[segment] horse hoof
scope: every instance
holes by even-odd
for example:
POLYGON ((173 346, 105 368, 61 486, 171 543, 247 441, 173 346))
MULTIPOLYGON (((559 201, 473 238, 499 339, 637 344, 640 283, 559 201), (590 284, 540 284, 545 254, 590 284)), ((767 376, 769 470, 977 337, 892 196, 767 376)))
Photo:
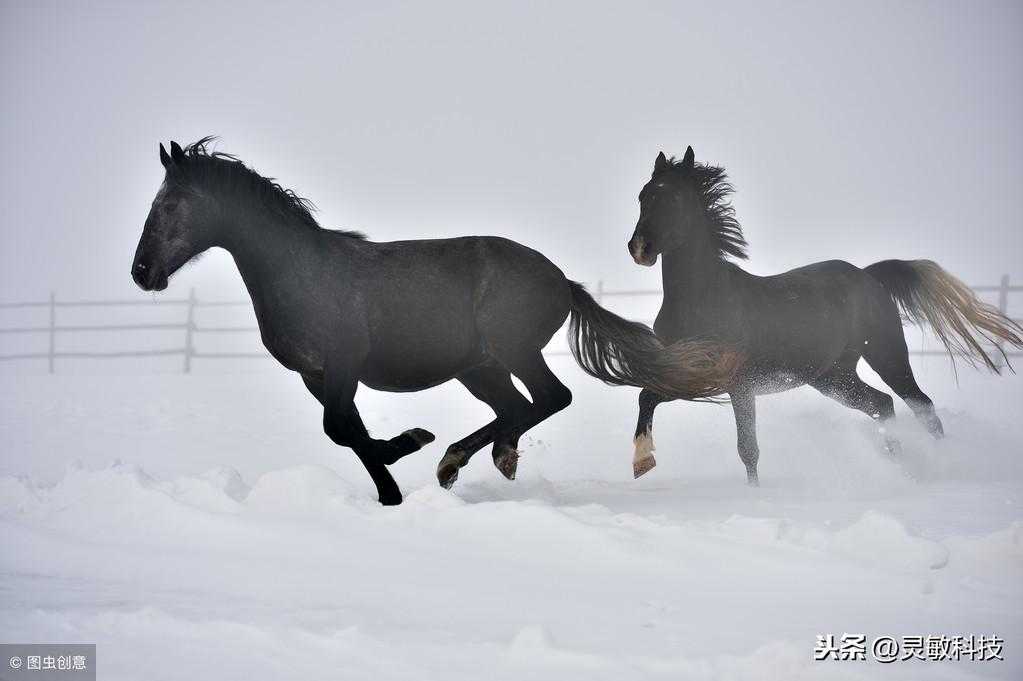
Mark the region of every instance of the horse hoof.
POLYGON ((454 483, 458 478, 458 468, 442 468, 437 471, 437 481, 445 490, 449 490, 454 487, 454 483))
POLYGON ((436 437, 430 432, 421 428, 412 428, 402 433, 403 436, 407 436, 413 440, 418 449, 434 441, 436 437))
POLYGON ((657 465, 653 453, 655 449, 653 439, 649 430, 637 436, 634 440, 635 449, 633 459, 633 467, 634 479, 639 478, 657 465))
POLYGON ((634 479, 637 479, 651 470, 656 466, 656 462, 655 457, 652 455, 645 458, 634 461, 633 466, 634 479))
POLYGON ((393 495, 381 495, 379 498, 379 503, 385 506, 396 506, 401 504, 403 500, 402 496, 400 492, 393 495))
POLYGON ((445 489, 451 489, 458 477, 459 468, 463 465, 463 456, 461 452, 452 452, 448 451, 438 464, 437 473, 439 485, 445 489))
POLYGON ((495 466, 507 480, 514 480, 516 476, 519 453, 510 446, 506 445, 501 447, 495 452, 493 457, 495 466))

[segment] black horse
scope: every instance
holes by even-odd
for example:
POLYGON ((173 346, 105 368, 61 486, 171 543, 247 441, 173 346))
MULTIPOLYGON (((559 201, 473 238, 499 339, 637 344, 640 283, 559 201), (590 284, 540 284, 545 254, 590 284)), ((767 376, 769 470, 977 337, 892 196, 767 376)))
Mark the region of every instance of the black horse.
POLYGON ((570 345, 589 371, 607 382, 650 387, 663 394, 694 399, 716 393, 729 382, 736 358, 702 343, 678 343, 665 348, 647 327, 610 314, 541 254, 507 239, 490 237, 374 243, 355 232, 322 229, 310 213, 310 203, 250 169, 233 156, 209 151, 210 137, 184 148, 172 142, 170 155, 159 145, 165 176, 146 221, 132 267, 133 280, 144 290, 164 290, 175 270, 210 247, 221 247, 232 253, 252 300, 264 345, 282 365, 301 374, 307 388, 322 403, 324 431, 335 443, 352 448, 374 480, 381 504, 400 504, 401 493, 386 467, 435 439, 430 432, 416 427, 386 441, 370 437, 353 402, 358 382, 383 391, 419 391, 455 378, 495 412, 497 419, 450 446, 438 465, 438 482, 449 488, 474 453, 493 441, 494 464, 509 479, 515 478, 518 439, 527 430, 570 404, 571 394, 546 365, 541 350, 571 312, 570 345), (512 384, 513 373, 524 383, 533 400, 527 400, 512 384))
MULTIPOLYGON (((980 361, 996 373, 999 368, 981 343, 1000 341, 1018 347, 1023 343, 1023 328, 991 306, 981 302, 967 286, 931 261, 882 261, 861 269, 843 261, 824 261, 770 277, 753 276, 726 258, 745 258, 746 243, 728 198, 733 190, 721 168, 695 163, 691 146, 680 161, 658 154, 652 176, 639 194, 640 218, 627 247, 636 263, 652 267, 663 253, 663 301, 653 329, 665 343, 681 338, 702 338, 735 348, 746 359, 728 389, 737 425, 739 455, 746 468, 749 484, 757 484, 758 447, 755 430, 755 396, 808 384, 844 405, 862 411, 883 423, 894 416, 892 397, 865 384, 857 375, 856 364, 862 356, 892 390, 901 397, 936 438, 944 432, 931 400, 917 385, 909 362, 899 309, 909 321, 929 323, 952 356, 962 355, 975 365, 980 361)), ((656 406, 669 398, 647 388, 640 393, 633 465, 636 478, 653 468, 652 418, 656 406)), ((894 454, 899 443, 886 433, 885 446, 894 454)))

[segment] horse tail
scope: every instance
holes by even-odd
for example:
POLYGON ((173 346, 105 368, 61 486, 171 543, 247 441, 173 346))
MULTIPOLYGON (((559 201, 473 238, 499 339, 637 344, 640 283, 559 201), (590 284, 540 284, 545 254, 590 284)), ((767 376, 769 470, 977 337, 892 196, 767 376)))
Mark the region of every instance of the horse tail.
POLYGON ((691 400, 706 399, 726 392, 733 381, 739 365, 739 354, 720 345, 706 341, 681 341, 665 346, 648 327, 640 323, 626 320, 601 307, 579 282, 568 281, 571 292, 571 310, 568 339, 572 354, 585 373, 611 385, 625 385, 646 388, 666 397, 691 400))
POLYGON ((987 349, 981 343, 985 341, 994 346, 1011 369, 1001 343, 1007 343, 1018 348, 1023 347, 1023 327, 991 305, 980 300, 968 286, 931 260, 885 260, 866 267, 865 271, 880 282, 900 309, 904 318, 918 324, 928 323, 954 360, 957 355, 976 367, 980 361, 996 374, 1000 370, 987 349))

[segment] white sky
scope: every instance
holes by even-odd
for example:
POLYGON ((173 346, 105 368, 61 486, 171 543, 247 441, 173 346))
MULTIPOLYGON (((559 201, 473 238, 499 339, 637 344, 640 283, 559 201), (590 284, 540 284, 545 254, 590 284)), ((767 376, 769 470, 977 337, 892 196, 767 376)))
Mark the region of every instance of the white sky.
MULTIPOLYGON (((994 282, 1003 271, 1023 282, 1023 93, 1023 6, 1019 2, 779 3, 456 3, 196 3, 4 2, 0 22, 0 300, 43 299, 51 288, 68 297, 136 296, 128 270, 141 227, 162 175, 156 143, 218 134, 225 149, 316 202, 324 226, 358 228, 379 240, 478 234, 501 234, 540 249, 574 278, 615 288, 660 286, 659 272, 634 266, 624 248, 637 216, 636 196, 659 150, 676 154, 692 143, 700 160, 724 164, 738 189, 735 204, 751 245, 750 270, 767 274, 821 259, 842 258, 861 265, 889 257, 931 257, 973 284, 994 282)), ((228 258, 218 254, 184 270, 171 284, 172 293, 195 284, 206 298, 235 297, 242 290, 228 258)))

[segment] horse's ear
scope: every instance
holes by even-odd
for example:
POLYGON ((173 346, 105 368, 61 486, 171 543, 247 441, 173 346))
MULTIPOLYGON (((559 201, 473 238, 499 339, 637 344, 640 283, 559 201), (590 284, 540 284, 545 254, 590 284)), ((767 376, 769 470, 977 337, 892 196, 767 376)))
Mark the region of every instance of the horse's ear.
POLYGON ((170 156, 167 152, 163 144, 160 142, 159 147, 160 160, 162 165, 166 170, 173 163, 170 156))
POLYGON ((185 160, 185 156, 183 151, 181 147, 176 142, 172 141, 171 144, 171 157, 175 163, 181 163, 185 160))
POLYGON ((668 162, 663 151, 660 152, 655 160, 654 173, 658 173, 668 167, 668 162))
POLYGON ((683 171, 690 171, 694 168, 695 160, 695 156, 693 148, 690 146, 688 146, 682 161, 681 167, 683 171))

